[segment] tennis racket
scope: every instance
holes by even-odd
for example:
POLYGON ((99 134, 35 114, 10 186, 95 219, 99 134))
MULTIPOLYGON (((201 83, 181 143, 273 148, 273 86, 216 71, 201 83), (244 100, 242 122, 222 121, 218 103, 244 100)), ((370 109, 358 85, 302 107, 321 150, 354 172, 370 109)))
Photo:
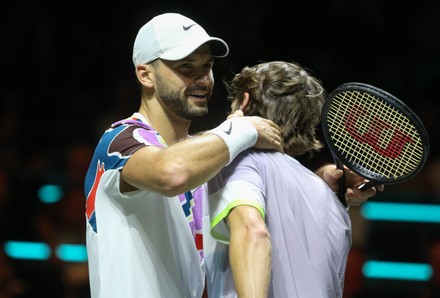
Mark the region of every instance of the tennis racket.
MULTIPOLYGON (((343 169, 343 165, 369 181, 358 188, 364 190, 377 185, 399 183, 411 178, 417 174, 426 162, 429 152, 429 141, 426 129, 416 114, 401 101, 394 96, 376 87, 362 83, 353 82, 341 85, 331 92, 324 104, 322 112, 322 125, 324 137, 338 168, 343 169)), ((339 181, 339 198, 345 206, 345 174, 339 181)))

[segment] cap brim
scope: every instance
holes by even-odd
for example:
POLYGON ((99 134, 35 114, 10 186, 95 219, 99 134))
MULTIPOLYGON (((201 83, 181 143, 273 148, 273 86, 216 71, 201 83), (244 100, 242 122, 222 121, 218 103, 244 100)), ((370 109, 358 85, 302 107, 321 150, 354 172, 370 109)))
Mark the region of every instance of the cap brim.
POLYGON ((203 44, 208 43, 210 44, 212 55, 217 58, 222 58, 228 55, 229 51, 229 48, 226 42, 219 38, 213 37, 201 39, 195 40, 189 40, 181 45, 170 50, 162 54, 159 58, 166 60, 174 61, 182 59, 188 56, 192 53, 203 44))

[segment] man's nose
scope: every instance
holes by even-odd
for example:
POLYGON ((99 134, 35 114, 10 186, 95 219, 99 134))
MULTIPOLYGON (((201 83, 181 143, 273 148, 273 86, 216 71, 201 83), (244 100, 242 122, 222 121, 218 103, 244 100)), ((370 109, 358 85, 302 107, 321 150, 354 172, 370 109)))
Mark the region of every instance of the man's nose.
POLYGON ((208 74, 210 73, 204 73, 200 75, 196 78, 196 81, 201 84, 207 84, 211 83, 212 80, 210 75, 208 74))

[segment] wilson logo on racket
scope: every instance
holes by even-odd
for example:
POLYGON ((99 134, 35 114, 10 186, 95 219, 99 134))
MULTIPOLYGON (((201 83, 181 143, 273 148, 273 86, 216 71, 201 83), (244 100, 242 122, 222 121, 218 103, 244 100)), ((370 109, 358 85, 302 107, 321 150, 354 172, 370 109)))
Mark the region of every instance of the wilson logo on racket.
MULTIPOLYGON (((324 104, 322 112, 322 127, 324 136, 329 149, 337 166, 343 170, 343 165, 370 181, 358 188, 364 190, 375 185, 402 182, 416 175, 426 162, 429 151, 429 139, 425 128, 416 114, 401 101, 385 91, 371 85, 355 82, 341 85, 330 94, 324 104)), ((345 204, 345 178, 341 178, 338 196, 343 204, 345 204)))
POLYGON ((406 144, 412 142, 412 139, 410 135, 406 135, 400 130, 396 128, 379 118, 375 116, 370 117, 368 110, 359 105, 354 104, 347 115, 344 123, 347 130, 352 137, 358 141, 364 143, 371 145, 376 152, 383 156, 390 158, 398 158, 406 144), (364 133, 358 129, 356 124, 363 119, 368 119, 368 118, 372 119, 367 123, 366 131, 364 133), (387 144, 386 147, 381 146, 383 143, 387 144))

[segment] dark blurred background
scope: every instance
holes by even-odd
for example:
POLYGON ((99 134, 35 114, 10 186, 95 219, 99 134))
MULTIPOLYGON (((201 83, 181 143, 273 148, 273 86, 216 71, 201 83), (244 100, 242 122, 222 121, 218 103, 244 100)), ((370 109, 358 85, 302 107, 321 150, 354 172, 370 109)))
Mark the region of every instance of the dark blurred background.
MULTIPOLYGON (((86 261, 64 260, 52 253, 43 260, 18 258, 8 253, 7 245, 10 241, 47 244, 53 253, 63 242, 82 246, 85 242, 83 179, 94 148, 105 128, 114 121, 128 116, 138 108, 139 98, 131 57, 133 42, 139 28, 152 17, 162 12, 179 12, 197 21, 212 35, 223 38, 230 45, 230 56, 217 60, 214 69, 216 88, 210 107, 210 115, 193 123, 192 132, 197 132, 214 126, 224 119, 229 109, 222 80, 230 78, 244 66, 271 60, 297 61, 321 80, 328 92, 345 82, 356 81, 371 84, 386 90, 402 100, 417 113, 428 130, 431 144, 431 154, 425 167, 415 178, 401 184, 387 186, 385 191, 369 201, 440 205, 439 102, 437 89, 440 82, 440 2, 432 0, 406 1, 353 0, 281 1, 207 1, 129 1, 119 2, 97 1, 65 1, 48 4, 35 1, 17 1, 0 4, 0 233, 2 248, 0 252, 0 298, 13 297, 89 297, 86 261), (59 200, 44 203, 41 192, 43 186, 58 186, 59 200)), ((440 230, 439 223, 371 221, 362 216, 361 208, 350 209, 353 221, 353 246, 347 269, 345 298, 381 297, 418 298, 439 297, 440 230), (369 260, 430 264, 433 271, 428 281, 365 277, 361 266, 369 260)), ((309 160, 302 160, 311 170, 331 160, 329 152, 324 150, 309 160)))

